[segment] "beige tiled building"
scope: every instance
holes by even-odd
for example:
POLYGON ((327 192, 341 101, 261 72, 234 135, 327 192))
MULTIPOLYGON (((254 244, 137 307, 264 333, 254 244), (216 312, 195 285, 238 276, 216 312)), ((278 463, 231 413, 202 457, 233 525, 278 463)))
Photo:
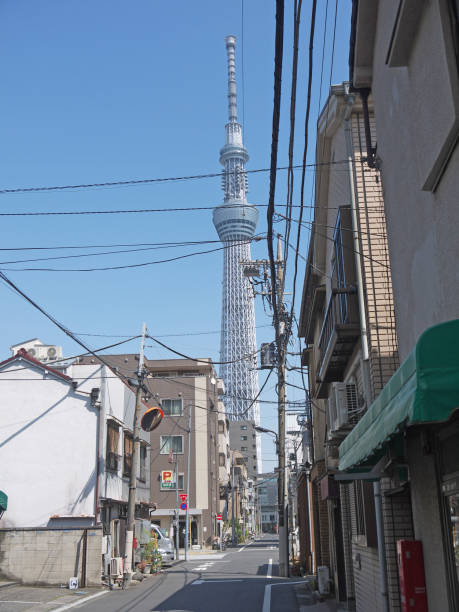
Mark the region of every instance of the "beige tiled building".
MULTIPOLYGON (((340 443, 362 416, 398 366, 398 355, 382 188, 379 171, 365 166, 365 126, 362 106, 358 97, 349 92, 348 83, 333 87, 319 118, 316 157, 318 164, 314 215, 300 317, 300 336, 305 338, 306 347, 303 353, 303 364, 308 366, 310 395, 312 400, 314 460, 310 473, 312 488, 313 566, 328 565, 336 597, 352 606, 355 599, 358 610, 374 610, 382 610, 378 603, 379 558, 373 486, 365 482, 341 483, 335 477, 338 470, 338 450, 340 443)), ((375 130, 371 105, 369 114, 370 126, 375 130)))

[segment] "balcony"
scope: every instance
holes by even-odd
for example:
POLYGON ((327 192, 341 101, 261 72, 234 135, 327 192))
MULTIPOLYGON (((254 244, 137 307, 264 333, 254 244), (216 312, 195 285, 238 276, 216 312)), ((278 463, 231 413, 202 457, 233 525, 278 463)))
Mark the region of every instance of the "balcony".
POLYGON ((322 398, 327 397, 327 389, 328 383, 342 381, 345 369, 354 350, 355 344, 360 335, 360 326, 356 288, 334 288, 332 292, 326 310, 317 346, 318 350, 317 374, 316 378, 317 386, 317 397, 322 398))

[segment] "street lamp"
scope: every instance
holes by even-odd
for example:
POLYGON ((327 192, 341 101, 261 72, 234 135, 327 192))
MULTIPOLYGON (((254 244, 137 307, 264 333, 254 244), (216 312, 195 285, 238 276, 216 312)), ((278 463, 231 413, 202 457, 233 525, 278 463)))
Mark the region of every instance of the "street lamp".
POLYGON ((254 426, 255 430, 261 433, 269 433, 273 435, 274 435, 275 439, 276 450, 276 454, 280 453, 279 452, 279 438, 278 434, 274 431, 260 426, 254 426))

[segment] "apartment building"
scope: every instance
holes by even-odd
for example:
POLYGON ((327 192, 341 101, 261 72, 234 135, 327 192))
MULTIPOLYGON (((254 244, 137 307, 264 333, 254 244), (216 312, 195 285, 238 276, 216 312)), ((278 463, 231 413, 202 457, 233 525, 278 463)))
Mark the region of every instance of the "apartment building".
POLYGON ((260 515, 260 521, 261 531, 265 533, 277 533, 278 529, 278 481, 276 473, 264 473, 260 475, 257 483, 258 497, 258 503, 260 515))
POLYGON ((178 494, 187 493, 189 520, 190 545, 196 549, 211 546, 213 539, 219 535, 219 528, 216 517, 221 511, 226 499, 226 493, 229 477, 229 462, 227 445, 228 429, 222 399, 224 390, 223 383, 218 379, 210 358, 197 361, 187 359, 151 360, 146 359, 145 366, 147 373, 146 384, 150 392, 161 404, 164 414, 162 424, 149 435, 152 451, 150 459, 151 471, 151 494, 156 500, 157 508, 150 518, 172 535, 175 516, 179 515, 179 531, 180 547, 184 546, 186 512, 179 509, 181 498, 177 503, 176 478, 178 478, 178 494), (189 459, 189 482, 188 486, 188 457, 189 459), (224 462, 221 455, 226 451, 224 462))
POLYGON ((402 609, 400 596, 397 592, 398 577, 396 540, 404 538, 415 541, 416 551, 412 556, 425 573, 425 590, 417 590, 415 604, 431 610, 459 610, 459 542, 457 535, 459 508, 458 458, 459 434, 457 411, 459 404, 459 340, 457 264, 459 252, 456 230, 459 224, 457 197, 459 190, 459 153, 458 4, 452 0, 385 2, 354 0, 351 36, 350 71, 355 92, 364 102, 371 92, 378 131, 366 137, 367 164, 380 167, 384 194, 399 351, 402 364, 368 411, 340 446, 339 468, 349 476, 369 472, 381 484, 383 513, 393 518, 386 526, 386 557, 381 566, 380 591, 389 590, 385 608, 396 611, 402 609))
POLYGON ((236 450, 240 452, 244 459, 247 470, 248 477, 256 480, 258 472, 257 452, 256 441, 257 433, 255 429, 255 422, 251 420, 231 420, 229 426, 230 446, 232 450, 236 450))
MULTIPOLYGON (((348 83, 333 87, 318 120, 316 158, 317 165, 314 218, 307 261, 298 333, 307 342, 301 361, 308 368, 309 390, 312 407, 312 462, 302 480, 302 490, 310 494, 309 507, 302 503, 302 513, 309 511, 310 534, 303 526, 303 538, 307 535, 310 546, 313 568, 328 566, 336 598, 361 611, 380 610, 379 577, 381 525, 377 523, 378 503, 372 484, 362 481, 343 484, 338 475, 338 449, 346 435, 362 417, 398 366, 398 356, 382 189, 379 171, 364 164, 366 118, 370 130, 375 130, 371 100, 367 115, 358 97, 350 92, 348 83), (306 485, 305 476, 310 480, 310 492, 306 485)), ((303 548, 302 556, 306 561, 309 555, 303 548)))

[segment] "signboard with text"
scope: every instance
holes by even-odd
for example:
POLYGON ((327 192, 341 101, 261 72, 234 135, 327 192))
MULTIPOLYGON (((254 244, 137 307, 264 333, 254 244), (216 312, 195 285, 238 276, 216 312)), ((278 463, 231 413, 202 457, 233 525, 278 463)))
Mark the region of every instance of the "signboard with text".
POLYGON ((164 489, 175 489, 175 474, 173 471, 169 470, 163 470, 165 471, 161 471, 161 488, 164 489))

